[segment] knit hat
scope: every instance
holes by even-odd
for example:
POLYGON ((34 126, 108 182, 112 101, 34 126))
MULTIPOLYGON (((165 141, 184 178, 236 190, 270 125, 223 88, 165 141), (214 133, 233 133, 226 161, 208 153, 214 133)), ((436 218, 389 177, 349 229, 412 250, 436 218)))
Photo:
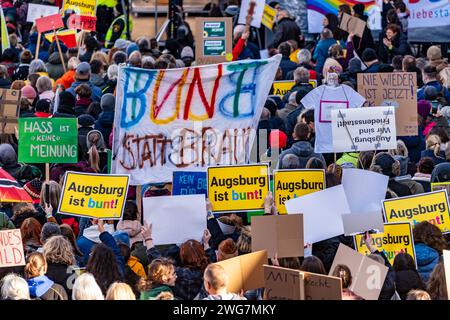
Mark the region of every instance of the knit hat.
POLYGON ((131 43, 127 46, 126 51, 127 55, 129 56, 135 51, 139 51, 139 47, 133 42, 131 43))
POLYGON ((348 71, 351 73, 357 73, 361 72, 362 67, 361 60, 356 58, 352 58, 349 62, 348 71))
POLYGON ((269 144, 271 148, 275 148, 282 149, 286 147, 287 141, 287 135, 283 132, 277 129, 275 130, 271 130, 270 134, 269 135, 269 144))
POLYGON ((391 177, 395 177, 395 175, 392 170, 393 164, 395 163, 395 159, 390 155, 387 153, 381 153, 376 156, 375 163, 373 164, 380 166, 383 174, 388 176, 391 177))
POLYGON ((297 104, 300 104, 301 100, 311 91, 311 87, 302 86, 299 90, 298 89, 295 95, 295 100, 297 104))
POLYGON ((37 94, 34 88, 30 85, 25 85, 21 90, 22 96, 28 99, 33 100, 37 97, 37 94))
POLYGON ((76 99, 74 95, 69 92, 65 91, 64 91, 59 94, 59 100, 58 111, 61 112, 72 114, 74 114, 74 110, 76 99))
POLYGON ((24 185, 24 189, 31 197, 33 201, 33 203, 39 203, 40 199, 40 195, 42 187, 42 182, 40 179, 36 178, 28 182, 24 185))
POLYGON ((370 62, 378 59, 378 58, 374 49, 370 48, 366 48, 363 52, 361 58, 363 62, 370 62))
POLYGON ((35 108, 36 112, 49 112, 51 108, 51 102, 47 99, 41 99, 37 101, 35 108))
POLYGON ((102 96, 100 105, 102 110, 108 112, 114 112, 115 108, 115 98, 113 94, 107 93, 102 96))
POLYGON ((92 126, 95 124, 95 118, 88 114, 83 114, 79 116, 78 117, 78 124, 83 127, 87 127, 92 126))
POLYGON ((9 144, 3 143, 5 144, 0 144, 0 167, 8 165, 13 165, 17 163, 17 156, 16 152, 13 147, 9 144))
POLYGON ((90 64, 86 62, 83 62, 79 64, 76 69, 76 74, 77 78, 82 79, 89 79, 91 70, 90 64))
POLYGON ((408 164, 409 158, 407 157, 402 156, 398 155, 395 155, 393 159, 399 161, 400 165, 400 176, 404 176, 407 175, 408 168, 408 164))
POLYGON ((265 103, 264 107, 270 111, 271 116, 273 116, 275 115, 277 110, 277 105, 273 98, 268 98, 265 103))
POLYGON ((192 48, 188 46, 186 46, 182 49, 181 54, 181 59, 191 57, 189 58, 194 58, 194 53, 192 48))
POLYGON ((427 53, 427 57, 429 61, 433 61, 440 60, 442 59, 442 55, 441 50, 438 46, 432 46, 428 48, 427 53))
POLYGON ((60 235, 61 235, 61 231, 60 230, 59 225, 56 224, 52 222, 46 222, 43 226, 41 230, 41 238, 44 242, 45 241, 53 236, 60 235))
POLYGON ((119 49, 122 50, 126 50, 127 48, 127 41, 124 39, 117 39, 114 44, 114 47, 119 49))
POLYGON ((429 114, 431 110, 431 106, 432 107, 430 102, 425 100, 419 100, 418 103, 418 114, 422 116, 424 118, 426 118, 429 114))

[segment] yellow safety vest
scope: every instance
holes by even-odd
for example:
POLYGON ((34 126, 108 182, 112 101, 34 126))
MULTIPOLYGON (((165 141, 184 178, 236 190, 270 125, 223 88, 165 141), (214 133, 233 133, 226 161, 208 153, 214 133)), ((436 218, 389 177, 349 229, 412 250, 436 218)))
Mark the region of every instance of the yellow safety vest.
MULTIPOLYGON (((125 23, 123 24, 126 25, 126 22, 125 15, 121 15, 114 20, 111 25, 107 32, 105 39, 105 47, 109 49, 115 44, 111 41, 113 34, 114 25, 117 21, 121 20, 125 23)), ((127 39, 126 35, 127 31, 126 27, 125 27, 121 34, 117 39, 121 38, 122 39, 127 39)), ((131 14, 129 17, 129 30, 131 36, 132 28, 132 23, 131 14)))
POLYGON ((111 8, 113 8, 117 5, 118 1, 119 0, 98 0, 97 3, 98 6, 102 6, 101 5, 111 8))

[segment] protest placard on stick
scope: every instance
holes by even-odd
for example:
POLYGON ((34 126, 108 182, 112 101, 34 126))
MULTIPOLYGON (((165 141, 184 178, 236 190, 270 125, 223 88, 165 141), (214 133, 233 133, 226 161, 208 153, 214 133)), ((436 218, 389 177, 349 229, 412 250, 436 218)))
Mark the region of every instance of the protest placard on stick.
POLYGON ((18 121, 20 104, 21 92, 20 90, 2 89, 0 91, 0 133, 9 134, 14 134, 17 126, 18 121))
POLYGON ((22 238, 20 229, 8 229, 0 231, 0 268, 8 267, 21 266, 26 264, 23 248, 22 238))

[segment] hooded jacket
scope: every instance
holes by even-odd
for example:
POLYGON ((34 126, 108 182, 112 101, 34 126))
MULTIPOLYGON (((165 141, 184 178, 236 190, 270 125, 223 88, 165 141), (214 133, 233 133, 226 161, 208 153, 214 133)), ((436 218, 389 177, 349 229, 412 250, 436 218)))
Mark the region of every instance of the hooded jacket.
POLYGON ((52 53, 49 57, 48 61, 45 65, 50 78, 54 79, 52 80, 56 80, 58 79, 64 75, 64 68, 62 64, 61 59, 58 52, 57 51, 52 53))
POLYGON ((76 96, 75 91, 76 87, 80 85, 81 84, 88 84, 92 92, 91 97, 92 100, 98 102, 100 102, 102 94, 102 90, 98 87, 94 85, 91 81, 87 80, 83 80, 81 81, 77 81, 73 82, 69 89, 66 90, 72 94, 72 95, 76 96))
POLYGON ((56 284, 46 276, 44 275, 27 280, 31 298, 38 298, 44 300, 69 300, 66 292, 62 286, 58 284, 56 284))
POLYGON ((1 144, 0 147, 0 167, 7 172, 16 179, 20 178, 19 177, 21 166, 17 161, 17 155, 14 149, 11 145, 7 144, 1 144))
POLYGON ((23 80, 23 81, 27 80, 27 78, 29 74, 29 64, 20 64, 15 70, 12 76, 11 77, 12 81, 19 80, 23 80))
POLYGON ((288 149, 282 152, 280 156, 279 166, 281 167, 282 162, 284 157, 288 154, 292 154, 298 157, 300 164, 300 168, 305 168, 307 163, 309 159, 315 157, 321 160, 325 164, 325 160, 322 154, 315 153, 313 148, 310 142, 306 141, 297 141, 288 149))
POLYGON ((99 113, 98 119, 95 122, 94 129, 95 129, 101 132, 104 139, 106 139, 110 136, 112 129, 114 121, 114 112, 106 111, 99 113))
POLYGON ((440 255, 436 250, 430 247, 423 243, 415 243, 416 260, 419 274, 423 281, 427 282, 432 272, 437 264, 438 264, 440 255))

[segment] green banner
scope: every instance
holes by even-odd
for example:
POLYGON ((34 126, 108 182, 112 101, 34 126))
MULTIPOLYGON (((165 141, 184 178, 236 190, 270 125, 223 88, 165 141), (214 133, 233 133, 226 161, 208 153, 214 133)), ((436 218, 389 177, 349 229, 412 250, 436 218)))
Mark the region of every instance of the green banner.
POLYGON ((205 38, 212 37, 225 37, 225 22, 223 21, 205 21, 203 24, 203 33, 205 38))
POLYGON ((20 162, 31 163, 78 163, 78 141, 77 137, 78 133, 77 122, 77 118, 18 118, 19 130, 19 149, 18 156, 20 162))
POLYGON ((225 40, 204 40, 203 55, 206 56, 216 56, 225 55, 226 53, 226 45, 225 40))

